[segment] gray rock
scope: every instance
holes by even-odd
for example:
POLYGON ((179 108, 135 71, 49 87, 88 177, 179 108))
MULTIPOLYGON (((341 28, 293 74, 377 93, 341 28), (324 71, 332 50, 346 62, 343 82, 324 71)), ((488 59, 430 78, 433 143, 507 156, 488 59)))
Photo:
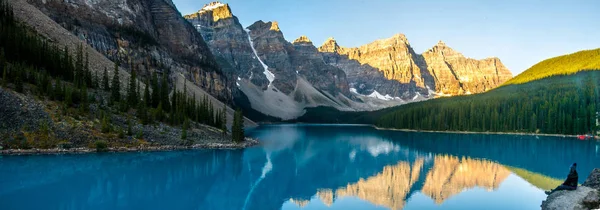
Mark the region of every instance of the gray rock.
POLYGON ((587 196, 583 199, 582 204, 586 207, 590 209, 596 209, 600 208, 600 195, 598 191, 590 191, 587 196))
POLYGON ((549 195, 546 200, 541 203, 542 210, 580 210, 587 209, 582 202, 584 198, 590 194, 590 192, 598 192, 593 189, 585 186, 580 186, 577 190, 569 191, 561 191, 555 192, 549 195))
POLYGON ((600 170, 599 168, 595 168, 591 173, 583 184, 583 186, 585 186, 598 190, 600 190, 600 170))

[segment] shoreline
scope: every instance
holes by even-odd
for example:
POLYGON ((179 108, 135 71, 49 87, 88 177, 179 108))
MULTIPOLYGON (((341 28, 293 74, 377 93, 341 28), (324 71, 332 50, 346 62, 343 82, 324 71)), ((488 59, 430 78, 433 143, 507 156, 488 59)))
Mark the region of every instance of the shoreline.
POLYGON ((0 150, 0 156, 40 155, 74 154, 108 153, 116 153, 139 152, 154 152, 173 151, 188 150, 211 149, 216 149, 229 150, 250 148, 261 144, 258 140, 250 138, 246 138, 246 141, 239 143, 212 143, 196 144, 189 146, 170 145, 152 146, 126 147, 110 147, 105 151, 99 152, 94 148, 80 147, 76 148, 64 149, 55 148, 51 149, 38 149, 34 148, 30 149, 10 149, 0 150))
POLYGON ((531 133, 527 133, 507 132, 486 132, 464 131, 439 131, 423 130, 405 129, 387 128, 383 128, 372 125, 375 129, 380 130, 400 131, 407 132, 411 132, 432 133, 440 133, 461 134, 478 134, 499 135, 509 135, 530 136, 546 136, 553 137, 572 138, 576 138, 579 136, 578 135, 556 134, 531 133))

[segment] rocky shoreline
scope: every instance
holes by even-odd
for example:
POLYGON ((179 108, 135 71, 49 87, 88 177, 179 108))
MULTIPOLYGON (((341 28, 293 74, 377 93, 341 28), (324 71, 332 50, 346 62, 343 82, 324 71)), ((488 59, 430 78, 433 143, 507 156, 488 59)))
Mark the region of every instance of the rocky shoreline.
POLYGON ((588 177, 584 183, 575 190, 571 191, 561 191, 555 192, 549 195, 546 200, 542 202, 541 207, 542 210, 577 210, 596 209, 600 209, 600 168, 595 168, 592 172, 588 177))
MULTIPOLYGON (((246 141, 239 143, 208 143, 196 144, 189 146, 172 145, 150 146, 126 147, 113 147, 107 148, 105 152, 149 152, 170 151, 183 150, 206 149, 242 149, 256 146, 260 144, 258 140, 250 138, 246 138, 246 141)), ((78 148, 62 149, 58 148, 48 149, 12 149, 0 150, 0 155, 40 155, 63 154, 81 154, 94 153, 98 152, 95 148, 79 147, 78 148)))

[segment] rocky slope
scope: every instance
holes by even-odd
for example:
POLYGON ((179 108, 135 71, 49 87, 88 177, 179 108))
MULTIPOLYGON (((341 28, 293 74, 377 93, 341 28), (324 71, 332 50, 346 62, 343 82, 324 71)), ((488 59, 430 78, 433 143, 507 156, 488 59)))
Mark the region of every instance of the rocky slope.
POLYGON ((351 87, 356 89, 358 93, 367 95, 376 92, 380 95, 387 95, 391 98, 398 97, 403 100, 421 97, 431 98, 437 95, 448 96, 479 93, 494 88, 513 77, 510 71, 502 64, 498 58, 490 58, 482 60, 478 60, 467 58, 447 46, 442 41, 421 55, 414 52, 407 39, 403 34, 397 34, 390 38, 376 41, 358 48, 348 48, 342 47, 332 38, 328 39, 318 50, 323 53, 327 63, 341 68, 348 74, 348 78, 351 83, 351 87))
MULTIPOLYGON (((194 96, 198 99, 208 96, 216 110, 223 107, 222 102, 231 104, 231 82, 224 75, 223 71, 214 58, 200 34, 182 17, 170 0, 134 1, 110 1, 106 0, 90 1, 79 0, 69 1, 43 1, 19 0, 12 2, 19 5, 14 8, 19 10, 17 17, 33 27, 39 33, 63 45, 67 45, 73 53, 80 43, 89 44, 90 48, 86 48, 90 53, 92 70, 100 73, 106 67, 112 76, 113 61, 120 62, 123 81, 127 81, 130 69, 129 63, 133 63, 138 75, 147 78, 152 72, 163 73, 170 73, 170 85, 176 85, 180 91, 186 79, 190 97, 194 96)), ((232 123, 233 109, 227 109, 228 124, 232 123)), ((246 118, 245 122, 247 126, 257 125, 246 118)))
POLYGON ((199 33, 183 18, 170 0, 109 0, 98 0, 94 1, 80 0, 63 1, 51 0, 47 1, 27 0, 30 4, 35 6, 58 23, 113 61, 118 62, 124 67, 132 66, 138 71, 138 75, 149 75, 153 72, 168 72, 173 76, 182 74, 194 83, 221 100, 227 101, 231 99, 230 88, 217 63, 199 33))

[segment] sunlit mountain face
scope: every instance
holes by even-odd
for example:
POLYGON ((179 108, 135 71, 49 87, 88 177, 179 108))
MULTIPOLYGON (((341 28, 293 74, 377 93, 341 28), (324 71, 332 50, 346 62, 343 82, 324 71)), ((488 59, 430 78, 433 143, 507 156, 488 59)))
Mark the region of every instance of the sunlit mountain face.
POLYGON ((0 200, 6 207, 17 206, 30 208, 49 207, 68 209, 143 208, 244 209, 428 209, 434 208, 453 209, 520 209, 538 208, 545 196, 543 191, 556 186, 565 177, 571 162, 578 162, 580 174, 587 174, 600 164, 600 155, 596 149, 599 143, 551 137, 492 135, 469 135, 381 131, 368 126, 274 125, 249 130, 247 134, 262 140, 263 146, 244 150, 206 150, 175 152, 81 155, 66 155, 46 157, 0 157, 0 185, 0 200), (45 202, 21 202, 24 197, 40 199, 45 202), (67 193, 47 193, 58 188, 67 193))

